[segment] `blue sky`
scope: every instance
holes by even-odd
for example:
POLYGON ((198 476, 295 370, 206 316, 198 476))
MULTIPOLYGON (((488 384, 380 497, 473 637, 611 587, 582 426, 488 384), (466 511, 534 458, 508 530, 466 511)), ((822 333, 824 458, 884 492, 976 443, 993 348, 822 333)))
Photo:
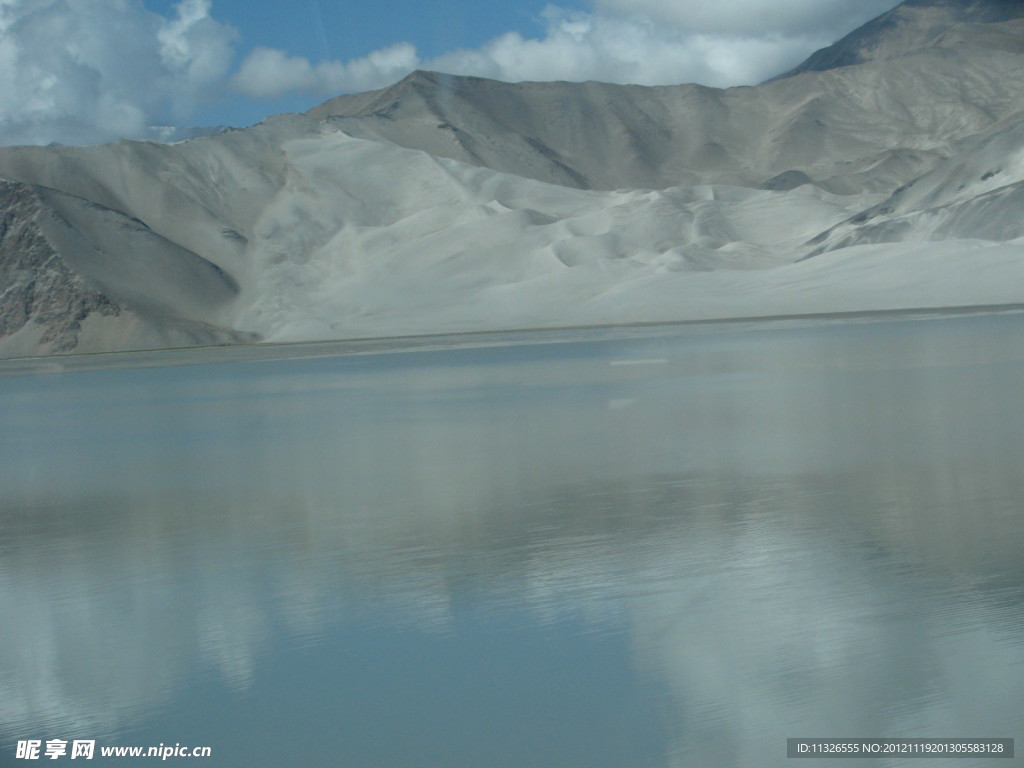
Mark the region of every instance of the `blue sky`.
MULTIPOLYGON (((523 0, 489 0, 485 2, 450 1, 441 3, 424 0, 395 0, 387 4, 365 0, 296 0, 272 2, 245 0, 214 0, 211 11, 213 16, 235 27, 242 35, 242 49, 259 45, 278 48, 320 59, 346 59, 360 57, 399 41, 413 41, 430 57, 452 49, 477 46, 510 30, 533 34, 541 32, 540 14, 548 2, 523 0)), ((163 16, 171 16, 178 0, 147 0, 146 6, 163 16)))
POLYGON ((897 2, 893 0, 623 0, 477 0, 397 0, 388 5, 351 0, 0 0, 0 143, 91 143, 144 135, 148 125, 249 125, 275 112, 304 110, 339 93, 383 88, 419 67, 506 80, 596 80, 653 85, 693 82, 719 87, 756 83, 786 69, 897 2))

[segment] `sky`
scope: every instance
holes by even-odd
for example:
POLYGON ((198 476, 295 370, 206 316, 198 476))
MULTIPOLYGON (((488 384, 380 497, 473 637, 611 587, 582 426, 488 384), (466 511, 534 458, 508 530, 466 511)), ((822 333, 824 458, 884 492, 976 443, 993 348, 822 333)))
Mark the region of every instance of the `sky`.
POLYGON ((94 143, 144 136, 148 126, 250 125, 273 113, 305 110, 334 95, 386 87, 418 68, 508 80, 588 80, 655 85, 695 82, 714 87, 755 84, 801 62, 807 55, 896 4, 894 0, 568 0, 554 4, 541 0, 394 0, 388 5, 357 0, 0 0, 0 144, 94 143))

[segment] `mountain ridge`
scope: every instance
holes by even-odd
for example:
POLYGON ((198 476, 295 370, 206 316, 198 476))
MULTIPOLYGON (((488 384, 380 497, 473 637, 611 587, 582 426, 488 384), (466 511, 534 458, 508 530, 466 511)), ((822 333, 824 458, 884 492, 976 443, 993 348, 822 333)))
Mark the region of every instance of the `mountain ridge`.
POLYGON ((757 186, 786 171, 799 170, 834 191, 851 192, 852 178, 829 185, 829 177, 856 174, 850 163, 874 164, 872 158, 904 149, 907 153, 939 150, 1021 109, 1019 59, 1012 53, 985 51, 983 65, 976 67, 974 89, 985 96, 977 98, 959 82, 963 57, 955 46, 934 46, 902 62, 913 74, 893 77, 883 66, 869 63, 856 83, 842 70, 826 72, 794 88, 787 79, 760 86, 717 89, 693 85, 645 87, 595 83, 509 83, 420 73, 375 93, 330 100, 306 113, 361 138, 374 139, 549 182, 591 189, 662 188, 683 184, 724 183, 757 186), (940 125, 942 106, 956 99, 970 123, 961 128, 940 125), (811 147, 829 141, 833 157, 813 156, 811 147), (886 103, 904 105, 903 115, 884 110, 886 103), (850 149, 836 154, 838 140, 849 140, 850 149), (874 119, 878 127, 863 131, 866 119, 874 119), (603 133, 586 128, 596 121, 605 129, 603 133))

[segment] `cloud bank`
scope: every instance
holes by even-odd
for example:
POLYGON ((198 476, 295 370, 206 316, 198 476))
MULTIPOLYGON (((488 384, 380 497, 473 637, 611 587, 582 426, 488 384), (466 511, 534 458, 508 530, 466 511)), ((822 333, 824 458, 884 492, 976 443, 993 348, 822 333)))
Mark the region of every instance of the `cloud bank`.
POLYGON ((383 87, 418 68, 513 81, 532 80, 588 80, 655 85, 695 82, 718 87, 757 83, 787 69, 865 21, 893 6, 893 0, 868 0, 857 4, 846 0, 723 0, 710 4, 696 0, 593 0, 591 11, 572 11, 550 4, 538 19, 542 32, 534 39, 513 31, 491 40, 478 48, 450 52, 432 59, 422 59, 413 44, 401 43, 348 62, 331 61, 314 64, 279 50, 260 48, 247 57, 233 81, 234 87, 251 97, 268 98, 298 91, 318 96, 383 87))
POLYGON ((352 60, 348 62, 328 61, 313 65, 306 58, 288 55, 281 50, 262 47, 254 49, 244 61, 233 80, 234 87, 253 98, 272 98, 294 92, 318 94, 333 94, 344 91, 368 90, 393 82, 419 67, 421 62, 414 46, 408 43, 400 43, 371 53, 366 57, 352 60))
POLYGON ((235 30, 211 18, 211 0, 180 0, 170 18, 152 13, 135 0, 0 0, 0 144, 90 143, 143 135, 151 123, 187 119, 199 101, 222 86, 231 69, 235 30))

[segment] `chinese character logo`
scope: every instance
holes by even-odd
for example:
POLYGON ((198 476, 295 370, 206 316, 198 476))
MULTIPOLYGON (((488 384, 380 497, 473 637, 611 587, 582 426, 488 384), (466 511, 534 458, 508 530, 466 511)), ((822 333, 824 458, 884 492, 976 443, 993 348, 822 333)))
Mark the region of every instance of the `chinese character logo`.
POLYGON ((38 740, 17 741, 16 756, 17 759, 39 759, 40 755, 40 749, 42 742, 38 740))
POLYGON ((72 745, 71 760, 80 757, 87 759, 93 759, 95 746, 95 740, 86 741, 80 740, 75 740, 72 745))

